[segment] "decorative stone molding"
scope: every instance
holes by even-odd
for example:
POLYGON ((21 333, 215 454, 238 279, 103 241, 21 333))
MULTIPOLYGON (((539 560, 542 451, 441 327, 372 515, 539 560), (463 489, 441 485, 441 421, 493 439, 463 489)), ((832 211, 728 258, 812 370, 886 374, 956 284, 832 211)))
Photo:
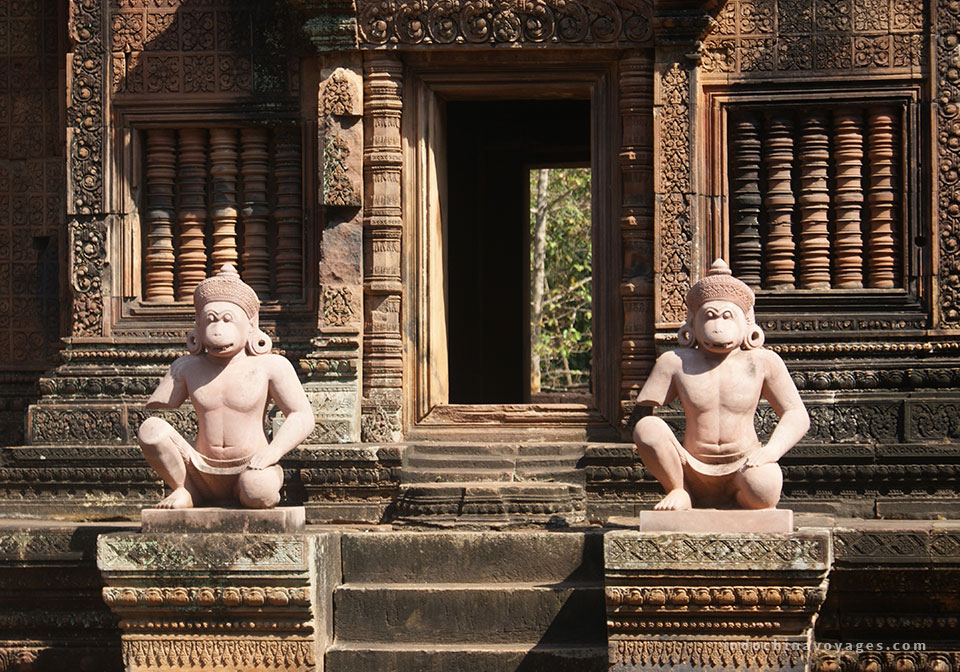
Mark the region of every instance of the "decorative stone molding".
POLYGON ((652 21, 652 3, 648 0, 633 2, 622 0, 600 3, 582 1, 536 0, 523 4, 500 0, 488 3, 471 0, 430 0, 426 2, 405 1, 385 3, 374 0, 358 0, 357 7, 361 47, 376 47, 384 45, 425 45, 556 44, 573 44, 621 46, 625 44, 650 44, 653 38, 652 21))

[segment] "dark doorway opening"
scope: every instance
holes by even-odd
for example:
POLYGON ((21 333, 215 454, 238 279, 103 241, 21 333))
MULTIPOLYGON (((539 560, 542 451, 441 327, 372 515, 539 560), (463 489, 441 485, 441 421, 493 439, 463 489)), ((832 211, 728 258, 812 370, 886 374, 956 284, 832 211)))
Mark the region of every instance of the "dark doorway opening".
POLYGON ((586 100, 512 100, 508 101, 456 101, 447 103, 447 163, 448 215, 446 233, 449 389, 449 403, 522 403, 529 400, 529 268, 529 168, 540 165, 590 165, 590 102, 586 100))

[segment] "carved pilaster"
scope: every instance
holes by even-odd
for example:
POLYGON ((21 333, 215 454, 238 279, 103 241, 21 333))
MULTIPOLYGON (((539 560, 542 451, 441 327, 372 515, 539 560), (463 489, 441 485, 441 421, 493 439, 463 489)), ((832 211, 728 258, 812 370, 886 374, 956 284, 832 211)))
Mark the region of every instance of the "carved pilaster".
POLYGON ((687 63, 679 58, 658 62, 655 92, 655 104, 654 147, 659 160, 655 177, 656 210, 655 239, 655 313, 658 327, 677 327, 685 318, 685 295, 695 278, 694 238, 691 200, 690 75, 687 63))
POLYGON ((798 200, 800 214, 799 269, 799 287, 806 289, 830 288, 829 203, 828 172, 830 156, 827 117, 820 113, 811 113, 803 119, 798 150, 800 166, 800 194, 798 200))
POLYGON ((774 115, 769 119, 767 135, 766 167, 767 171, 767 187, 764 200, 768 224, 766 250, 764 286, 779 289, 793 289, 795 281, 794 271, 795 265, 792 223, 795 201, 792 184, 792 170, 794 157, 793 120, 788 114, 774 115))
POLYGON ((241 130, 241 172, 243 188, 243 203, 240 216, 243 227, 243 250, 241 271, 242 279, 254 289, 262 300, 270 296, 270 255, 268 247, 268 231, 267 178, 269 161, 267 129, 259 127, 246 127, 241 130))
POLYGON ((144 297, 147 301, 170 302, 174 301, 174 270, 175 260, 173 239, 174 207, 174 186, 176 175, 175 132, 171 129, 152 129, 147 131, 146 152, 146 209, 144 221, 146 227, 147 248, 144 261, 144 297))
POLYGON ((869 183, 868 201, 867 287, 891 288, 896 286, 896 244, 895 233, 899 228, 897 169, 898 126, 899 116, 894 107, 879 107, 868 110, 868 149, 869 183))
POLYGON ((654 321, 653 306, 653 223, 654 218, 653 195, 653 92, 654 64, 652 55, 647 52, 634 52, 620 60, 620 114, 622 122, 622 143, 620 155, 622 186, 621 228, 623 256, 623 271, 621 286, 624 316, 623 338, 621 348, 621 399, 632 399, 646 379, 656 355, 653 338, 654 321))
POLYGON ((178 208, 179 234, 177 298, 182 301, 191 301, 194 289, 206 276, 207 257, 204 235, 208 215, 206 201, 207 169, 207 130, 200 128, 184 128, 179 131, 178 208))
POLYGON ((364 404, 362 425, 364 441, 388 441, 401 439, 400 400, 402 377, 402 345, 400 328, 401 278, 400 260, 402 223, 401 194, 402 151, 400 130, 401 110, 402 65, 397 57, 388 52, 366 53, 364 63, 364 139, 364 285, 365 289, 363 371, 364 404))
POLYGON ((859 288, 863 286, 863 245, 861 225, 864 198, 862 183, 863 155, 863 124, 861 111, 853 109, 841 109, 834 112, 834 152, 836 171, 836 184, 834 206, 836 221, 833 266, 833 286, 840 288, 859 288))
POLYGON ((303 290, 302 242, 301 153, 299 139, 293 130, 280 129, 276 135, 274 173, 276 184, 276 198, 274 211, 277 233, 275 268, 276 276, 275 280, 276 292, 280 298, 300 298, 303 290))
POLYGON ((307 394, 313 402, 322 431, 317 439, 324 443, 356 442, 361 439, 360 407, 361 337, 364 317, 363 250, 364 222, 361 207, 364 150, 363 83, 360 66, 349 57, 341 56, 336 60, 344 66, 323 68, 317 97, 318 143, 321 170, 318 176, 322 217, 321 244, 324 254, 319 265, 318 328, 320 336, 311 341, 313 349, 299 364, 308 373, 307 394))
POLYGON ((734 123, 734 179, 731 253, 734 275, 753 288, 761 286, 761 247, 759 229, 759 217, 761 202, 759 183, 760 162, 761 158, 760 121, 757 116, 748 114, 734 123))
POLYGON ((955 329, 960 328, 960 212, 956 197, 960 180, 960 74, 955 64, 956 48, 960 41, 960 6, 949 0, 938 0, 934 6, 937 38, 935 42, 935 92, 932 97, 939 139, 936 152, 939 170, 935 170, 937 193, 934 203, 937 222, 933 236, 935 257, 937 306, 936 323, 941 327, 955 329))
POLYGON ((210 130, 211 160, 210 172, 213 180, 213 245, 211 257, 214 269, 218 269, 225 263, 230 263, 236 266, 238 258, 236 229, 238 220, 237 193, 237 130, 232 128, 215 128, 210 130))

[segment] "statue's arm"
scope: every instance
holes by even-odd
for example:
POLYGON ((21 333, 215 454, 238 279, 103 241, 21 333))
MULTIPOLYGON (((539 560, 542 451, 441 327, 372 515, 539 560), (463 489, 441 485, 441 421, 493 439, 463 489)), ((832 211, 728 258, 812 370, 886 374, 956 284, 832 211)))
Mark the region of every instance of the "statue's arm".
POLYGON ((146 409, 177 408, 188 398, 188 391, 183 375, 184 357, 175 360, 163 378, 146 403, 146 409))
POLYGON ((284 421, 275 433, 272 441, 265 449, 255 455, 249 464, 250 468, 259 469, 265 468, 277 463, 285 454, 297 446, 309 436, 315 424, 313 410, 291 363, 282 355, 265 355, 270 357, 270 395, 276 405, 284 413, 284 421))
POLYGON ((637 401, 638 405, 659 406, 667 405, 676 398, 677 394, 674 383, 675 373, 681 364, 679 357, 673 352, 669 352, 660 356, 656 361, 654 367, 638 395, 637 401))
POLYGON ((780 418, 765 448, 774 462, 800 441, 810 427, 809 416, 798 391, 783 361, 776 353, 769 351, 761 351, 765 359, 766 370, 762 394, 780 418))

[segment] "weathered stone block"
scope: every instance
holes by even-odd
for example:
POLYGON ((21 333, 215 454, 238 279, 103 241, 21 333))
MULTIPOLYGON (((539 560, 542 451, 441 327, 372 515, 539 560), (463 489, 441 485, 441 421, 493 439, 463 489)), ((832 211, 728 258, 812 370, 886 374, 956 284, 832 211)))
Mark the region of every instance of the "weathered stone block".
POLYGON ((653 532, 666 531, 698 533, 706 532, 727 533, 788 533, 793 531, 793 511, 785 509, 748 510, 694 509, 683 511, 641 511, 636 520, 637 530, 644 532, 653 532))
POLYGON ((297 507, 279 507, 271 509, 232 509, 213 507, 205 507, 181 509, 144 509, 141 514, 142 532, 146 534, 155 533, 185 533, 208 532, 235 533, 291 533, 302 532, 305 524, 305 512, 303 506, 297 507))

